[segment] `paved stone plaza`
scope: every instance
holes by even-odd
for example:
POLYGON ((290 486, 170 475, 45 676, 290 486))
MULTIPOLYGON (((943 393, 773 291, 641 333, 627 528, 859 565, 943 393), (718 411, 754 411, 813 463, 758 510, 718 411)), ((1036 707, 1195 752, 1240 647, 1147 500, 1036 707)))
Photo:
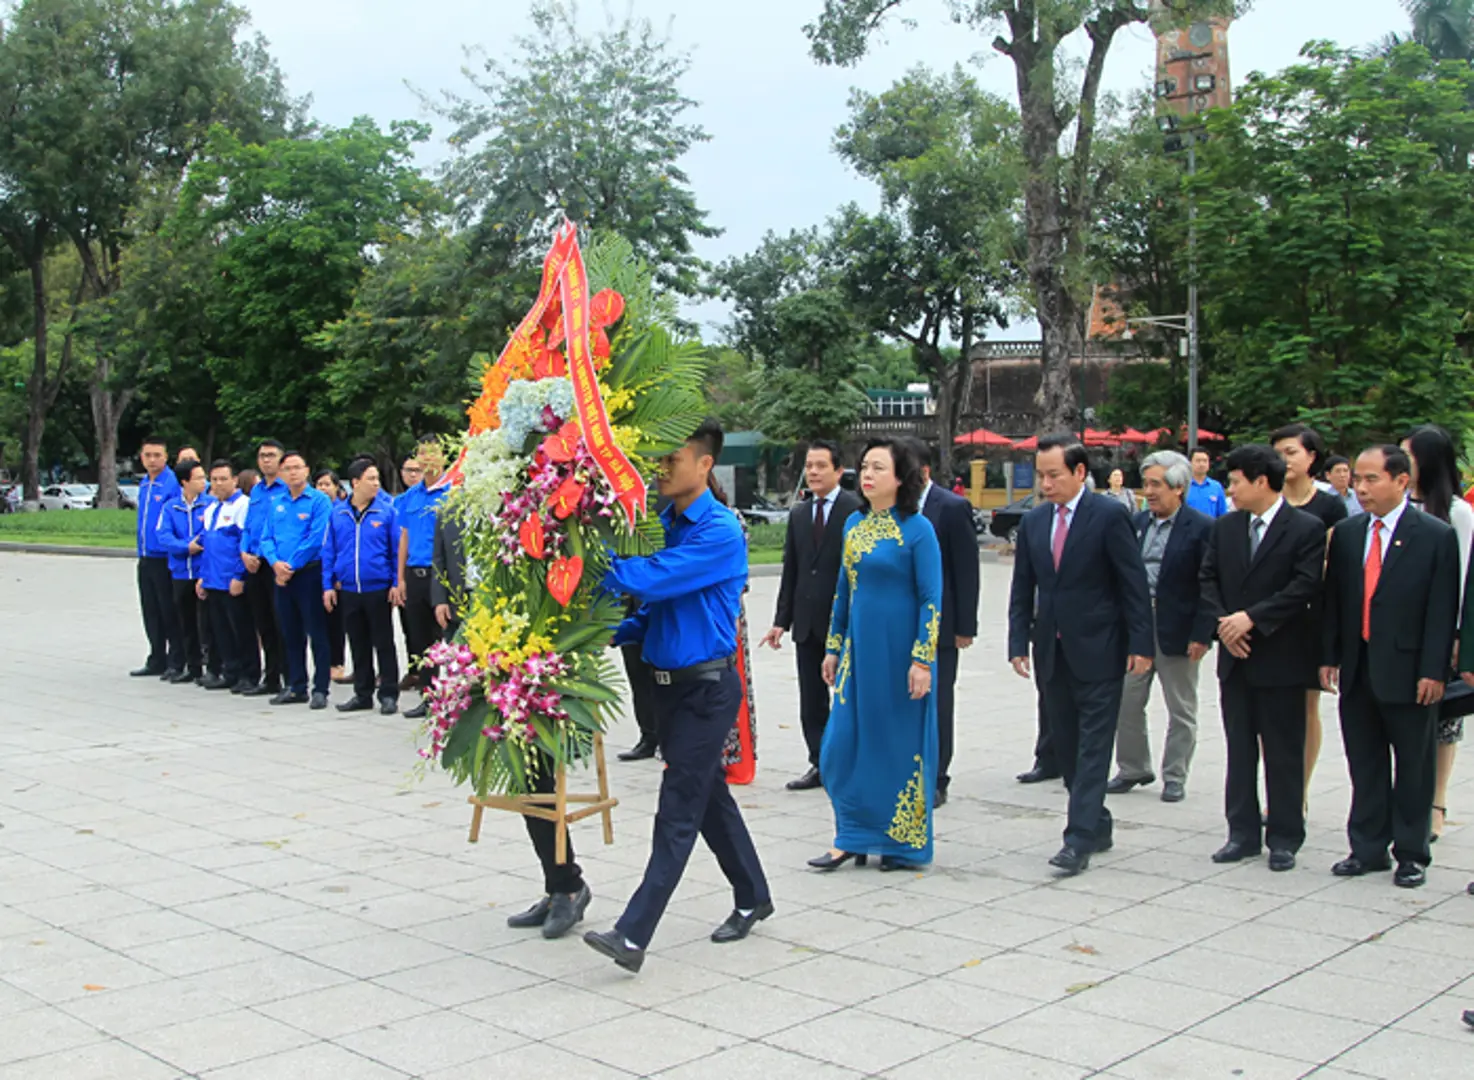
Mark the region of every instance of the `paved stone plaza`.
MULTIPOLYGON (((739 795, 771 880, 778 913, 743 943, 718 947, 705 939, 732 906, 713 859, 699 848, 640 976, 630 978, 571 936, 555 943, 505 927, 504 917, 537 898, 541 883, 520 819, 489 812, 481 844, 468 846, 465 797, 438 774, 416 782, 411 721, 290 709, 125 676, 144 657, 130 561, 0 553, 0 1079, 464 1077, 834 1080, 844 1077, 1230 1078, 1474 1076, 1474 1038, 1458 1017, 1474 1000, 1474 832, 1456 824, 1474 814, 1474 758, 1462 762, 1449 827, 1423 890, 1396 891, 1387 876, 1342 882, 1328 868, 1344 852, 1345 769, 1333 723, 1311 796, 1310 838, 1295 872, 1272 875, 1262 862, 1221 869, 1207 858, 1221 842, 1222 741, 1212 677, 1204 678, 1202 737, 1185 804, 1161 804, 1155 788, 1113 798, 1118 844, 1079 879, 1054 881, 1045 861, 1060 845, 1062 786, 1021 787, 1012 777, 1031 762, 1033 689, 1008 671, 1002 638, 1009 565, 985 565, 983 634, 962 664, 953 801, 938 813, 937 865, 918 875, 849 868, 824 876, 803 867, 832 837, 824 795, 782 790, 803 765, 791 650, 757 657, 760 778, 739 795)), ((586 927, 606 928, 636 884, 645 858, 659 765, 611 763, 617 844, 604 848, 592 823, 574 833, 595 898, 586 927)), ((756 637, 771 614, 776 579, 758 578, 750 598, 756 637)), ((611 751, 634 741, 628 721, 612 732, 611 751)))

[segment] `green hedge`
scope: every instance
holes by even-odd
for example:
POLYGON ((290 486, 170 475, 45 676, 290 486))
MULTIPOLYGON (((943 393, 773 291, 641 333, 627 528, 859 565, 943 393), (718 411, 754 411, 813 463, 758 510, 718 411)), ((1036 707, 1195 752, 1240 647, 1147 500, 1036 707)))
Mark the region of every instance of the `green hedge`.
POLYGON ((133 510, 53 510, 42 512, 0 514, 0 539, 21 542, 36 537, 74 536, 80 538, 116 538, 121 546, 132 546, 136 537, 137 513, 133 510))

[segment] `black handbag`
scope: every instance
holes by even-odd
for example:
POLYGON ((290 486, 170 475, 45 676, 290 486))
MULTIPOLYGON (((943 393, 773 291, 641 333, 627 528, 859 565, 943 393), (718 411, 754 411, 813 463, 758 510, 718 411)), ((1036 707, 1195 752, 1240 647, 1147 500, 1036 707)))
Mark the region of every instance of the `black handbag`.
POLYGON ((1445 683, 1445 692, 1439 707, 1440 718, 1444 720, 1458 719, 1474 713, 1474 689, 1456 676, 1445 683))

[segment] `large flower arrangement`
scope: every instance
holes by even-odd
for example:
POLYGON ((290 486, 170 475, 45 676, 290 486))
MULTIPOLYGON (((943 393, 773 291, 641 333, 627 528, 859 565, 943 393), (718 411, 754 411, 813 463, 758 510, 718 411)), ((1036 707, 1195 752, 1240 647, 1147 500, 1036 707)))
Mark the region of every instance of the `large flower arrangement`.
POLYGON ((542 293, 497 360, 485 363, 480 395, 468 410, 470 425, 449 475, 454 486, 440 513, 455 514, 463 528, 469 587, 458 600, 463 619, 455 640, 432 648, 428 658, 437 666, 420 755, 481 795, 528 793, 540 769, 584 761, 619 700, 606 646, 624 607, 599 589, 611 553, 648 553, 660 542, 658 525, 642 515, 655 458, 676 448, 702 417, 704 361, 699 346, 675 336, 673 305, 655 292, 651 275, 622 239, 599 240, 583 259, 571 224, 561 229, 545 264, 542 293))

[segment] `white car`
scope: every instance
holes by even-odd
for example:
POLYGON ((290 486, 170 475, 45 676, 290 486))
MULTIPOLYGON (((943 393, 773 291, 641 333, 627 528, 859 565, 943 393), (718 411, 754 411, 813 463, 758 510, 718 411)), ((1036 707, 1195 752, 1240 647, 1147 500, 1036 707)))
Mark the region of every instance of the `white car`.
POLYGON ((95 493, 89 485, 81 484, 51 485, 41 491, 39 509, 43 511, 50 510, 91 509, 95 498, 95 493))

